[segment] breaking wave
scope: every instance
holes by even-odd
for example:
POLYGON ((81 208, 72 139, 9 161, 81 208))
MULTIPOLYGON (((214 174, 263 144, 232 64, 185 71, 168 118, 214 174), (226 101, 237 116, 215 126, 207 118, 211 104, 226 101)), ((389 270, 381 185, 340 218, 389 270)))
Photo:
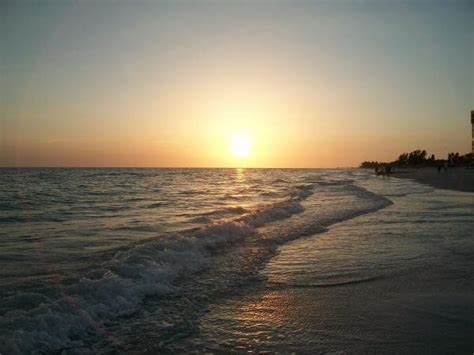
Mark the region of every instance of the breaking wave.
POLYGON ((221 220, 199 229, 193 229, 171 235, 161 236, 143 241, 118 252, 99 269, 69 284, 65 284, 58 280, 56 284, 46 288, 5 297, 0 307, 0 331, 0 349, 6 353, 43 352, 83 346, 82 341, 78 340, 93 332, 103 331, 103 321, 132 314, 138 310, 143 299, 150 296, 158 296, 177 291, 175 281, 210 267, 212 263, 211 257, 216 251, 229 246, 254 233, 256 229, 266 223, 289 217, 304 210, 300 202, 307 196, 312 187, 299 188, 300 193, 294 194, 287 200, 258 208, 250 212, 243 208, 229 208, 233 212, 245 214, 235 220, 221 220))
MULTIPOLYGON (((221 218, 201 228, 189 229, 181 232, 152 238, 129 245, 116 252, 111 259, 103 263, 101 267, 75 280, 65 281, 58 279, 52 285, 5 296, 0 307, 0 351, 7 353, 42 353, 86 346, 83 339, 93 334, 106 332, 106 323, 118 317, 131 315, 138 311, 145 298, 179 293, 178 280, 213 267, 213 256, 237 243, 242 243, 247 237, 258 235, 258 229, 266 226, 270 232, 258 242, 274 246, 295 238, 324 230, 323 226, 386 206, 390 201, 353 185, 350 180, 326 183, 295 185, 284 200, 250 209, 239 207, 227 207, 224 212, 234 214, 234 218, 221 218), (316 185, 334 189, 341 187, 343 192, 356 195, 369 201, 368 205, 318 221, 318 216, 308 212, 308 217, 270 229, 271 222, 282 222, 287 218, 298 215, 305 211, 304 201, 313 194, 316 185)), ((215 215, 217 210, 200 216, 209 218, 215 215)))

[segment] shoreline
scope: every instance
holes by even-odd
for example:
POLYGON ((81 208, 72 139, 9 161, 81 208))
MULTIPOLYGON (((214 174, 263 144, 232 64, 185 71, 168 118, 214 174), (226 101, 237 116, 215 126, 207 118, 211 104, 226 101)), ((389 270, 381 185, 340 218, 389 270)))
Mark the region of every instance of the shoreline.
POLYGON ((406 179, 410 179, 423 184, 431 186, 438 189, 443 189, 467 192, 474 192, 474 169, 458 168, 450 168, 446 171, 443 170, 438 172, 438 168, 425 167, 414 169, 400 168, 396 169, 392 176, 397 178, 406 179))
POLYGON ((237 293, 212 305, 200 320, 200 331, 185 340, 181 347, 198 352, 214 351, 218 352, 253 351, 310 353, 429 353, 438 354, 458 352, 472 353, 469 323, 472 318, 469 305, 472 288, 470 269, 471 261, 464 256, 472 245, 465 237, 469 220, 446 222, 446 218, 457 212, 457 206, 451 205, 449 201, 471 201, 467 195, 458 196, 437 190, 434 194, 417 194, 400 197, 397 204, 334 225, 325 232, 293 240, 279 247, 279 252, 264 268, 269 279, 264 284, 242 293, 237 293), (329 282, 337 269, 350 280, 342 283, 329 282), (430 222, 418 230, 419 219, 431 210, 430 222), (455 240, 446 253, 444 238, 449 233, 455 240), (446 215, 438 212, 441 205, 448 211, 446 215), (443 248, 434 247, 442 239, 443 248), (360 273, 369 270, 370 274, 361 277, 360 273), (416 267, 406 268, 407 262, 416 267))

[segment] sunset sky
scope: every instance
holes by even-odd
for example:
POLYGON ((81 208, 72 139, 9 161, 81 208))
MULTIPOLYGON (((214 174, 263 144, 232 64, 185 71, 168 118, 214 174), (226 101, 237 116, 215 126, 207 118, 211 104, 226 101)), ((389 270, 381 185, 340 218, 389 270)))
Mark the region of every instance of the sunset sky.
POLYGON ((171 166, 194 167, 246 166, 263 167, 333 167, 356 166, 363 160, 393 160, 402 152, 422 148, 441 157, 452 151, 469 152, 471 144, 470 110, 474 108, 474 1, 270 1, 4 1, 0 1, 0 166, 171 166), (244 138, 243 147, 229 147, 236 135, 244 138))

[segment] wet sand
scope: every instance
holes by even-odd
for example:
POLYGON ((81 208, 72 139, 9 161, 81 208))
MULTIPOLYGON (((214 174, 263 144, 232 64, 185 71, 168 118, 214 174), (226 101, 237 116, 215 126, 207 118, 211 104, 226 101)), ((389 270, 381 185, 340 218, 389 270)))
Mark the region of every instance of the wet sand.
POLYGON ((420 168, 418 169, 397 169, 393 175, 394 177, 399 178, 411 179, 421 183, 426 184, 441 189, 446 189, 460 191, 474 192, 474 169, 458 168, 450 168, 446 171, 443 170, 439 173, 437 168, 420 168))
POLYGON ((439 189, 433 192, 394 197, 394 204, 384 209, 334 225, 327 232, 295 240, 281 247, 278 255, 271 259, 262 272, 267 277, 266 282, 255 288, 236 290, 235 295, 212 306, 200 321, 199 332, 185 340, 182 348, 199 352, 238 352, 362 354, 471 354, 474 350, 472 341, 474 313, 472 302, 474 283, 472 275, 474 244, 468 236, 473 224, 472 216, 468 212, 472 205, 471 199, 465 193, 439 189), (353 282, 338 282, 343 277, 353 282))
MULTIPOLYGON (((377 354, 423 354, 472 353, 471 334, 472 312, 469 307, 470 301, 465 290, 455 289, 436 296, 433 287, 416 288, 418 274, 404 279, 352 285, 330 288, 269 288, 237 298, 218 306, 204 318, 200 336, 206 339, 201 343, 207 351, 290 353, 377 354)), ((442 286, 454 286, 454 282, 442 286)))

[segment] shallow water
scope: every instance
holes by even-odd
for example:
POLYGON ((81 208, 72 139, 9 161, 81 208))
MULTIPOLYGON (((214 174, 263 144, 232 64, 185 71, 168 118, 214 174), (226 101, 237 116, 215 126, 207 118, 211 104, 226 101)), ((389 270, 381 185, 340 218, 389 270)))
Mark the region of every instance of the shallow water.
POLYGON ((237 351, 241 350, 280 351, 367 351, 434 350, 421 341, 415 341, 411 333, 430 339, 439 339, 439 329, 446 329, 450 344, 462 345, 467 351, 474 317, 468 300, 473 294, 473 194, 437 190, 406 180, 376 178, 361 170, 199 169, 2 169, 0 180, 0 350, 9 353, 62 351, 70 352, 143 351, 237 351), (424 326, 422 333, 413 325, 397 333, 386 319, 395 313, 407 315, 396 320, 424 326), (442 327, 444 319, 457 319, 456 326, 442 327), (379 340, 388 334, 393 338, 391 342, 379 340), (376 301, 381 298, 389 299, 384 304, 376 301), (404 313, 397 308, 404 303, 404 313))
POLYGON ((334 225, 327 232, 294 240, 280 247, 279 254, 272 258, 261 272, 266 278, 264 284, 236 297, 231 297, 213 308, 201 321, 200 333, 188 340, 185 348, 194 347, 199 350, 222 351, 269 351, 310 353, 314 351, 344 353, 425 353, 430 354, 471 353, 473 348, 474 314, 473 298, 474 294, 474 246, 473 237, 474 223, 472 197, 463 193, 438 190, 433 192, 394 198, 393 206, 334 225))

